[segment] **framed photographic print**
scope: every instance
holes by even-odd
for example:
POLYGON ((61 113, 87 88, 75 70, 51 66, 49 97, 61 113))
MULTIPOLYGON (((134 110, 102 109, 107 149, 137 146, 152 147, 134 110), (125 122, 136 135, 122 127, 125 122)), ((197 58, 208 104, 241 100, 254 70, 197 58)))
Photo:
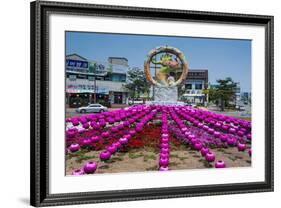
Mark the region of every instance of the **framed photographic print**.
POLYGON ((150 199, 273 191, 273 16, 238 14, 117 6, 58 2, 35 1, 31 3, 31 205, 38 206, 64 205, 150 199))

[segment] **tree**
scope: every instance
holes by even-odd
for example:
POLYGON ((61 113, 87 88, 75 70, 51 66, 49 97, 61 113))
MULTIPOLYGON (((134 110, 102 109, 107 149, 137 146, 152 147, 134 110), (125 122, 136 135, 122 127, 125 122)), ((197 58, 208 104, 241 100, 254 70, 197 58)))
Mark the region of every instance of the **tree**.
POLYGON ((138 68, 134 67, 135 68, 130 69, 127 74, 127 83, 123 86, 129 91, 130 97, 134 98, 133 99, 133 103, 136 97, 138 98, 141 94, 145 94, 145 93, 149 94, 149 85, 147 81, 145 76, 144 71, 138 68))
POLYGON ((237 85, 230 77, 225 78, 227 79, 221 79, 217 80, 218 86, 217 84, 216 89, 214 93, 214 97, 215 97, 217 101, 219 99, 221 110, 222 111, 224 111, 225 106, 228 107, 230 103, 230 102, 235 100, 235 96, 237 85))
POLYGON ((209 90, 208 89, 209 98, 209 102, 212 102, 216 104, 216 105, 220 105, 221 111, 225 111, 224 110, 225 107, 229 107, 231 101, 235 101, 237 85, 230 77, 226 77, 228 78, 216 80, 218 84, 214 86, 211 86, 209 90))
POLYGON ((95 62, 91 62, 89 65, 89 73, 95 73, 96 71, 97 66, 95 62))

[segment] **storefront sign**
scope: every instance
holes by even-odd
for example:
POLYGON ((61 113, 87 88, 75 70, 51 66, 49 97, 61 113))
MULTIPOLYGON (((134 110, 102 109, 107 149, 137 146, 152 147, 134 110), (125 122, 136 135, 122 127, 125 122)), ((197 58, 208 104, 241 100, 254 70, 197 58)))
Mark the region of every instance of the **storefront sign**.
POLYGON ((66 62, 67 67, 82 68, 88 68, 88 62, 86 61, 75 60, 67 59, 66 62))

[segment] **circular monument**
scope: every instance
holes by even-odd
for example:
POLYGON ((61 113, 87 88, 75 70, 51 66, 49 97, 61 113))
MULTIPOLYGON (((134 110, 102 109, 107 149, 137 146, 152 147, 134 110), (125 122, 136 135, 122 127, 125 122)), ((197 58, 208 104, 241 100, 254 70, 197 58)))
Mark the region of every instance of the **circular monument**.
POLYGON ((188 65, 184 55, 179 49, 173 47, 167 46, 161 46, 151 50, 148 55, 148 57, 144 65, 144 70, 147 80, 153 85, 160 87, 173 87, 179 85, 186 79, 188 72, 188 65), (154 67, 155 74, 153 79, 151 72, 154 67), (181 72, 180 77, 175 76, 180 73, 177 72, 181 72))

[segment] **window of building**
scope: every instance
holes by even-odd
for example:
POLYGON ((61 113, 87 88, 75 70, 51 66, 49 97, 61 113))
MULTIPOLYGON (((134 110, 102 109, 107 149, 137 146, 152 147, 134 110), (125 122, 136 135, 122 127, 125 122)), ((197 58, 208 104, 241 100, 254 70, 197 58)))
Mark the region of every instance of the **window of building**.
POLYGON ((75 81, 76 79, 76 75, 69 75, 69 80, 71 81, 75 81))
POLYGON ((94 76, 88 76, 88 80, 90 81, 94 81, 95 77, 94 79, 94 76))
POLYGON ((202 84, 195 84, 195 89, 202 89, 202 84))
POLYGON ((192 89, 192 84, 186 84, 185 87, 187 89, 192 89))
POLYGON ((126 75, 124 74, 113 74, 112 77, 112 81, 121 82, 125 82, 126 80, 126 75))
POLYGON ((104 80, 104 78, 99 76, 98 77, 97 75, 96 80, 104 80))

